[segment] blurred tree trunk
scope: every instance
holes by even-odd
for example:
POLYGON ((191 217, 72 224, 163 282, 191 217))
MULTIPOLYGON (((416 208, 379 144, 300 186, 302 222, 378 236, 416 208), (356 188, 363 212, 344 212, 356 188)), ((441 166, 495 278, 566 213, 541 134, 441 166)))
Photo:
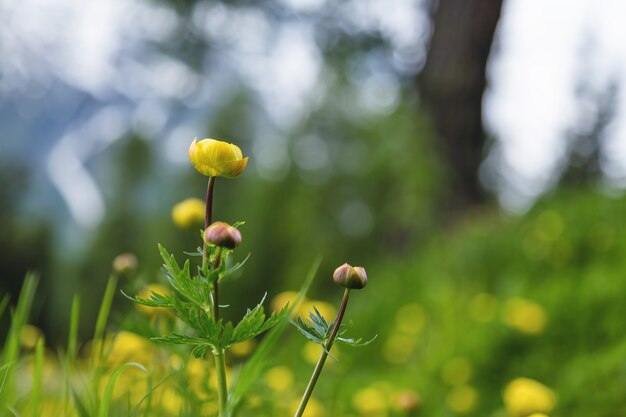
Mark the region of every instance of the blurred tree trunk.
POLYGON ((443 159, 447 164, 447 190, 444 194, 444 205, 451 210, 461 210, 483 202, 486 197, 479 183, 479 167, 483 157, 485 138, 482 122, 482 98, 486 85, 486 67, 495 31, 501 12, 502 0, 440 0, 434 5, 432 18, 434 29, 425 66, 418 78, 418 86, 422 103, 430 114, 439 139, 440 151, 443 159))

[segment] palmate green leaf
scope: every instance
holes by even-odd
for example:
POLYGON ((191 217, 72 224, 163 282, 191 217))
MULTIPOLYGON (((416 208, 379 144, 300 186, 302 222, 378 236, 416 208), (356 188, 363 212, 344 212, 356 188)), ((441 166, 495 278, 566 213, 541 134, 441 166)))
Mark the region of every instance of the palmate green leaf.
POLYGON ((191 279, 190 272, 190 265, 189 260, 186 261, 181 269, 175 259, 174 255, 169 254, 163 246, 159 244, 159 250, 164 263, 162 270, 173 288, 180 294, 187 299, 199 305, 203 305, 203 294, 191 279))
POLYGON ((235 328, 229 344, 239 343, 250 339, 268 330, 288 315, 289 309, 284 307, 277 316, 274 312, 267 318, 264 312, 263 304, 266 294, 259 304, 251 310, 249 308, 245 315, 235 328))
POLYGON ((318 333, 315 329, 308 325, 305 321, 299 317, 295 320, 292 320, 291 323, 308 339, 312 341, 321 345, 324 345, 324 337, 318 333))
MULTIPOLYGON (((320 345, 326 353, 330 354, 326 346, 335 321, 328 323, 317 309, 313 306, 314 310, 309 313, 310 318, 306 321, 299 317, 291 322, 306 338, 320 345)), ((346 326, 342 324, 339 329, 336 341, 354 347, 360 347, 368 345, 376 339, 376 334, 372 339, 365 341, 361 338, 357 339, 340 337, 345 334, 347 330, 346 326)))

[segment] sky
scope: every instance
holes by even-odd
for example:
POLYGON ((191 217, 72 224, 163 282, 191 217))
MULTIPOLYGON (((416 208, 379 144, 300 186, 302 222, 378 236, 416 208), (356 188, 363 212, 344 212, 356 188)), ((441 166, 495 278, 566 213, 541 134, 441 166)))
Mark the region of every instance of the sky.
MULTIPOLYGON (((490 58, 488 74, 489 88, 484 98, 485 124, 496 139, 498 160, 494 165, 503 179, 497 186, 501 204, 515 211, 527 208, 536 197, 552 185, 553 173, 558 170, 566 151, 564 135, 584 123, 589 115, 576 94, 577 85, 584 80, 594 91, 602 92, 614 80, 624 85, 626 72, 626 28, 622 20, 626 13, 626 2, 618 0, 506 0, 497 35, 497 45, 490 58)), ((626 175, 626 95, 622 94, 618 96, 617 114, 607 133, 602 167, 608 180, 608 186, 624 187, 626 175)))
MULTIPOLYGON (((6 134, 50 146, 42 165, 77 223, 86 228, 96 227, 107 209, 99 186, 84 165, 131 129, 164 138, 166 154, 173 155, 172 163, 183 163, 184 153, 172 151, 187 145, 205 123, 206 110, 227 96, 238 80, 244 80, 257 94, 272 123, 272 130, 261 132, 252 150, 259 176, 274 178, 291 162, 284 151, 286 138, 275 132, 286 132, 298 122, 325 92, 321 80, 327 75, 311 24, 301 20, 287 21, 277 27, 256 8, 238 9, 210 2, 199 3, 193 10, 190 30, 203 39, 219 40, 222 46, 220 62, 205 62, 195 69, 154 46, 176 33, 182 23, 173 10, 150 0, 116 0, 89 2, 70 0, 0 1, 0 52, 4 58, 0 70, 0 113, 6 134), (45 121, 47 135, 41 137, 34 128, 45 121), (172 103, 183 103, 185 114, 173 110, 172 103), (62 108, 55 105, 55 97, 64 100, 62 108)), ((624 83, 626 55, 625 29, 626 3, 622 0, 506 0, 488 67, 489 86, 484 98, 484 123, 495 142, 483 168, 504 209, 522 213, 552 184, 566 153, 565 133, 584 125, 594 108, 575 95, 584 69, 589 88, 601 93, 611 81, 624 83)), ((415 71, 419 57, 423 57, 430 26, 420 0, 354 0, 342 2, 338 12, 349 30, 381 32, 393 49, 394 66, 400 71, 415 71)), ((619 95, 617 116, 606 133, 602 166, 609 186, 626 186, 626 95, 619 95)), ((398 104, 400 84, 388 74, 374 69, 360 74, 358 100, 364 112, 385 113, 398 104)), ((322 12, 327 0, 277 0, 285 7, 303 13, 322 12)), ((313 137, 300 141, 302 150, 324 161, 324 143, 313 137)), ((0 146, 7 151, 20 146, 3 140, 0 146)))

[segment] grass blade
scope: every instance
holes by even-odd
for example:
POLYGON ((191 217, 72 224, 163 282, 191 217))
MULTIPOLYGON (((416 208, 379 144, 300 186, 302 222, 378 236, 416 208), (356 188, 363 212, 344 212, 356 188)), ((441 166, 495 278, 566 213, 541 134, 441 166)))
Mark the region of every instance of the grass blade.
MULTIPOLYGON (((33 273, 28 273, 25 278, 18 300, 17 305, 12 317, 11 324, 0 358, 0 363, 5 365, 17 363, 19 355, 19 339, 20 333, 23 327, 27 322, 38 282, 38 276, 33 273)), ((0 409, 6 409, 14 402, 15 396, 15 388, 14 384, 15 374, 15 366, 8 366, 3 379, 3 388, 0 392, 0 409)))
POLYGON ((0 302, 0 318, 1 318, 5 310, 8 305, 10 298, 9 294, 5 294, 5 295, 0 302))
POLYGON ((33 376, 33 384, 31 393, 31 397, 32 417, 39 417, 40 413, 41 396, 42 386, 42 372, 44 356, 44 338, 40 337, 37 341, 35 353, 33 376))
POLYGON ((109 410, 114 388, 117 381, 120 376, 127 368, 131 367, 135 367, 141 370, 142 372, 147 373, 146 369, 140 364, 135 362, 127 362, 116 369, 109 380, 105 389, 104 395, 100 404, 98 413, 98 417, 109 417, 109 410))
POLYGON ((109 277, 98 315, 93 339, 92 343, 93 349, 91 355, 91 363, 93 368, 97 369, 99 366, 103 348, 103 337, 106 324, 114 296, 117 283, 117 277, 113 275, 109 277))
POLYGON ((75 294, 72 300, 71 308, 70 323, 68 338, 67 358, 70 363, 73 363, 76 358, 77 350, 77 338, 79 322, 80 314, 80 297, 75 294))
MULTIPOLYGON (((252 386, 267 367, 268 359, 272 353, 273 349, 289 323, 289 313, 285 318, 272 329, 262 341, 255 352, 247 363, 243 367, 235 384, 232 391, 228 411, 228 416, 233 416, 236 409, 252 386)), ((304 299, 320 266, 321 259, 317 258, 312 265, 293 305, 289 307, 290 313, 298 308, 304 299)))

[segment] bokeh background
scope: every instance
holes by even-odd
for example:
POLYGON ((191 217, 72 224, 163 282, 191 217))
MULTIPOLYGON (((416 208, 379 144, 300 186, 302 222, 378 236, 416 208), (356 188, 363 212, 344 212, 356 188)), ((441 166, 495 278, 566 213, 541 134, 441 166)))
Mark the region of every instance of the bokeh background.
MULTIPOLYGON (((87 2, 68 0, 26 0, 0 2, 0 292, 17 295, 26 271, 39 271, 42 280, 31 322, 44 330, 51 345, 65 341, 71 296, 77 292, 86 300, 81 317, 81 339, 88 340, 114 257, 129 251, 138 257, 138 281, 161 281, 157 241, 178 254, 197 246, 197 229, 179 230, 171 219, 171 207, 184 198, 204 196, 205 181, 188 162, 187 150, 192 138, 212 137, 236 143, 251 160, 241 179, 217 181, 215 218, 230 222, 244 220, 242 253, 252 253, 242 277, 223 292, 234 318, 263 295, 298 289, 315 257, 324 259, 309 296, 336 304, 341 293, 329 281, 334 268, 345 261, 367 267, 371 285, 353 298, 350 313, 356 333, 380 335, 374 343, 349 355, 336 373, 344 379, 346 393, 380 381, 419 391, 426 416, 502 414, 502 390, 512 378, 529 377, 548 385, 559 396, 554 416, 622 416, 626 410, 626 303, 626 199, 626 99, 621 89, 626 75, 625 4, 618 0, 438 0, 264 0, 260 1, 126 0, 87 2)), ((113 326, 137 311, 121 295, 115 302, 113 326)), ((319 398, 333 405, 332 390, 322 391, 319 398)))

